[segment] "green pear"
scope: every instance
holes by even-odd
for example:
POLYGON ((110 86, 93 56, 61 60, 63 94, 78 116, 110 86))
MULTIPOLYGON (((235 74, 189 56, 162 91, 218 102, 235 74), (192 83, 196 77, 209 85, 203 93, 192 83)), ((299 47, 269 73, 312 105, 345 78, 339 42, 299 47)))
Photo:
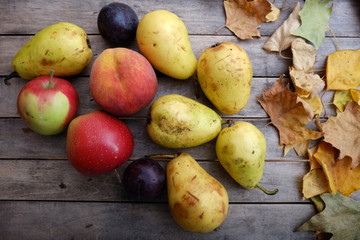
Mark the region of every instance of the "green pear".
POLYGON ((197 60, 192 50, 191 45, 186 27, 182 20, 178 16, 171 12, 166 10, 157 10, 148 13, 143 16, 138 25, 136 36, 139 49, 144 56, 148 59, 155 69, 171 77, 178 79, 187 79, 195 73, 197 65, 197 60))
POLYGON ((228 193, 222 184, 203 169, 192 156, 186 153, 182 152, 168 163, 166 168, 168 199, 169 207, 174 220, 183 228, 188 231, 205 233, 212 231, 221 225, 227 216, 228 208, 228 193))
POLYGON ((162 146, 170 148, 184 148, 197 146, 207 142, 215 138, 221 130, 222 126, 222 119, 215 111, 205 105, 194 100, 177 94, 167 94, 155 100, 150 107, 147 119, 147 131, 150 138, 156 143, 162 146))
POLYGON ((237 121, 234 125, 228 126, 222 129, 217 139, 215 148, 218 159, 224 168, 235 181, 245 188, 252 189, 258 187, 266 193, 269 194, 275 194, 277 190, 270 192, 263 188, 259 183, 263 175, 264 166, 266 151, 266 141, 264 136, 260 130, 257 127, 250 123, 242 121, 237 121))
POLYGON ((250 95, 253 72, 250 60, 246 52, 237 44, 230 42, 220 42, 206 49, 202 54, 199 59, 197 67, 197 75, 200 86, 206 96, 220 112, 231 115, 237 113, 246 106, 250 95))
POLYGON ((88 37, 85 31, 75 24, 64 22, 59 22, 43 29, 32 37, 17 53, 12 60, 13 69, 18 73, 21 78, 29 80, 39 76, 48 75, 50 70, 54 70, 56 76, 68 76, 75 75, 81 72, 84 68, 88 66, 92 59, 92 50, 90 49, 88 37))

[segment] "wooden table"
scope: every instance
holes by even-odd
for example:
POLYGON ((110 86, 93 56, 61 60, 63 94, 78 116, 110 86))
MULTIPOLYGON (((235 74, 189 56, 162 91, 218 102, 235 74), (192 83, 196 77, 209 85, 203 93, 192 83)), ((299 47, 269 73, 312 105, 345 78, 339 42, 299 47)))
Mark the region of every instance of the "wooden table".
MULTIPOLYGON (((190 153, 205 169, 225 186, 229 194, 230 205, 227 218, 217 230, 207 234, 197 234, 184 231, 173 220, 168 209, 166 192, 153 202, 137 203, 127 196, 114 171, 96 178, 88 178, 75 171, 68 161, 65 149, 66 132, 56 136, 41 136, 29 130, 18 116, 16 106, 17 95, 26 81, 19 78, 11 79, 10 85, 0 84, 0 239, 252 239, 316 239, 314 232, 293 232, 296 228, 317 212, 311 201, 302 199, 302 178, 309 168, 308 160, 298 156, 293 150, 284 157, 279 147, 278 131, 271 125, 267 126, 269 118, 256 100, 256 96, 261 96, 262 89, 268 89, 283 73, 287 74, 292 61, 281 59, 277 53, 269 53, 261 48, 268 38, 282 23, 292 11, 295 1, 289 0, 284 5, 289 7, 281 12, 280 19, 273 23, 262 23, 260 30, 262 37, 244 41, 238 40, 228 29, 223 28, 215 35, 216 29, 225 24, 225 15, 222 0, 199 0, 169 1, 164 0, 140 1, 123 0, 135 10, 140 19, 147 12, 159 9, 167 9, 178 15, 187 26, 193 50, 197 59, 208 46, 220 41, 229 41, 237 43, 246 50, 251 59, 254 75, 251 94, 247 107, 230 118, 252 122, 264 133, 267 141, 267 150, 265 168, 261 184, 270 189, 279 188, 279 193, 271 197, 258 190, 246 190, 234 182, 216 159, 213 141, 198 147, 179 150, 190 153)), ((95 58, 103 50, 110 47, 99 34, 96 23, 98 13, 102 6, 111 2, 90 0, 76 1, 15 0, 11 1, 2 0, 0 4, 0 74, 2 78, 12 72, 11 61, 16 52, 37 32, 48 25, 62 21, 72 22, 84 28, 89 36, 95 58)), ((330 26, 336 35, 341 49, 360 49, 360 2, 355 0, 335 1, 330 26)), ((178 150, 166 149, 151 142, 145 130, 147 108, 129 117, 122 118, 132 131, 135 138, 135 150, 130 160, 117 169, 120 175, 129 162, 146 154, 179 152, 178 150)), ((159 88, 156 98, 169 93, 176 93, 193 98, 212 107, 203 95, 196 99, 192 80, 180 81, 158 74, 159 88)), ((77 76, 67 78, 75 85, 80 97, 79 116, 100 108, 92 101, 88 80, 91 64, 84 72, 77 76)), ((327 38, 318 51, 315 69, 324 69, 327 55, 337 49, 331 33, 327 31, 327 38)), ((351 197, 360 201, 360 192, 351 197)), ((275 1, 276 6, 281 7, 284 1, 275 1)), ((135 41, 129 48, 138 50, 135 41)), ((328 113, 335 112, 327 103, 328 113)), ((331 95, 324 100, 330 103, 331 95)), ((160 162, 164 167, 167 162, 160 162)))

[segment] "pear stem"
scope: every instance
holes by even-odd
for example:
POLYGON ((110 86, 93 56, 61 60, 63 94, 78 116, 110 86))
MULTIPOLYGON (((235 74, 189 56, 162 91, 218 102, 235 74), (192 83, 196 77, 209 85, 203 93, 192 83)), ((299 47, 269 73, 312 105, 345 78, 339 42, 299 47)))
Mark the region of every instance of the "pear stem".
POLYGON ((161 158, 163 160, 171 160, 179 156, 179 154, 153 154, 151 155, 145 155, 146 158, 150 158, 156 160, 155 158, 161 158))
POLYGON ((48 88, 53 88, 54 87, 52 81, 53 81, 53 77, 55 72, 54 70, 50 70, 50 76, 49 83, 47 87, 48 88))
POLYGON ((14 71, 8 75, 4 78, 4 82, 6 85, 10 85, 9 81, 10 79, 15 77, 19 77, 18 73, 15 71, 14 71))
POLYGON ((278 189, 277 189, 270 191, 266 189, 261 185, 259 183, 255 185, 257 186, 256 187, 263 191, 265 194, 270 195, 275 195, 278 191, 278 189))

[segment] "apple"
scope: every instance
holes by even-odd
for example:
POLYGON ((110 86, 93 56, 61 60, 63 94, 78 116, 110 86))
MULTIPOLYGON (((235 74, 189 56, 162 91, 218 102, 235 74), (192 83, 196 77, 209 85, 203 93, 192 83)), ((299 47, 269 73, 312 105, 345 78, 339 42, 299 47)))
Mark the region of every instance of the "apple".
POLYGON ((76 170, 85 175, 91 177, 95 177, 115 169, 129 159, 132 154, 134 147, 134 141, 133 136, 130 130, 124 122, 109 114, 100 110, 97 110, 90 113, 78 116, 71 121, 67 130, 66 143, 66 149, 68 157, 72 165, 76 170))
POLYGON ((93 63, 90 74, 90 91, 95 101, 102 109, 111 114, 118 116, 127 116, 135 113, 149 105, 156 95, 158 83, 154 69, 148 60, 141 54, 133 50, 119 47, 120 48, 109 48, 104 50, 93 63))
POLYGON ((54 135, 63 132, 71 121, 76 115, 78 107, 78 95, 76 90, 70 82, 64 79, 53 76, 54 71, 51 71, 50 76, 40 76, 26 83, 19 93, 17 100, 17 109, 20 116, 26 123, 31 130, 43 135, 54 135))

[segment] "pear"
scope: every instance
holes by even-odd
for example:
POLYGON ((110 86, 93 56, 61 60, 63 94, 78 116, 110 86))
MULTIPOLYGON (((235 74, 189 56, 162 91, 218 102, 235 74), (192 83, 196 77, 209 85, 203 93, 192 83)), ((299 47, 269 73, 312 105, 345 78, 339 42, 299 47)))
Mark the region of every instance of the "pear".
POLYGON ((206 96, 220 112, 230 115, 237 113, 246 106, 250 95, 253 72, 250 60, 246 52, 237 44, 230 42, 220 42, 206 49, 200 56, 197 67, 197 75, 200 86, 206 96))
POLYGON ((238 121, 234 124, 223 128, 217 139, 215 148, 218 159, 224 168, 235 181, 245 188, 252 189, 258 187, 267 194, 275 194, 278 190, 270 191, 263 188, 259 183, 263 174, 266 151, 266 141, 264 136, 260 130, 254 125, 250 123, 242 121, 238 121))
POLYGON ((92 59, 92 51, 89 45, 88 37, 85 31, 75 24, 64 22, 59 22, 43 29, 36 34, 17 52, 12 61, 13 68, 21 78, 29 80, 39 76, 48 75, 50 70, 54 70, 56 76, 68 76, 75 75, 81 72, 84 68, 88 66, 92 59))
POLYGON ((186 153, 182 152, 168 163, 166 169, 166 173, 168 197, 169 208, 174 219, 181 227, 190 232, 199 232, 204 233, 209 232, 220 226, 226 218, 228 210, 228 193, 222 184, 203 169, 192 156, 186 153))
POLYGON ((160 97, 153 102, 149 109, 147 120, 147 131, 149 136, 155 143, 168 148, 185 148, 197 146, 207 142, 215 138, 221 130, 222 126, 222 119, 215 111, 205 105, 194 100, 177 94, 169 94, 160 97))
POLYGON ((155 10, 144 15, 140 21, 137 28, 136 37, 139 49, 144 56, 148 59, 155 69, 167 75, 176 79, 187 79, 195 73, 197 65, 197 60, 192 50, 191 45, 186 27, 182 20, 178 16, 171 12, 166 10, 155 10))

